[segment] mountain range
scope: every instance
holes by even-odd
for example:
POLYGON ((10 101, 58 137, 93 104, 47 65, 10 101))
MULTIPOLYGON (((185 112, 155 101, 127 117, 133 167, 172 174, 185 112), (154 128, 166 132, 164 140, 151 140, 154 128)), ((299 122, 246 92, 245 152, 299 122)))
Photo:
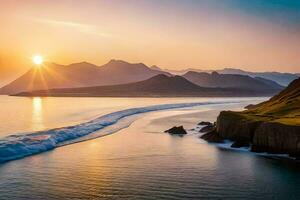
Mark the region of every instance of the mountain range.
MULTIPOLYGON (((271 72, 255 72, 245 71, 240 69, 230 68, 226 68, 218 70, 204 70, 193 68, 187 68, 189 69, 181 70, 173 70, 163 69, 165 70, 160 69, 162 71, 163 71, 178 75, 182 75, 190 71, 199 72, 204 72, 208 73, 217 72, 220 74, 234 74, 245 75, 253 77, 258 77, 274 81, 283 86, 286 86, 294 80, 298 78, 300 75, 299 73, 291 73, 271 72)), ((159 70, 157 67, 156 70, 159 70)))
MULTIPOLYGON (((120 60, 112 60, 102 66, 98 66, 90 63, 84 62, 67 65, 62 65, 51 63, 46 63, 43 67, 37 68, 32 68, 23 75, 0 89, 0 94, 17 94, 23 92, 28 92, 46 90, 65 88, 88 88, 102 86, 109 86, 112 90, 114 85, 119 86, 130 83, 141 84, 141 81, 149 80, 152 77, 162 74, 170 77, 175 76, 168 72, 162 71, 159 67, 155 66, 149 67, 142 63, 130 63, 120 60)), ((239 96, 245 96, 246 92, 249 96, 264 95, 270 95, 283 89, 281 85, 274 81, 264 78, 238 74, 222 74, 218 72, 204 73, 190 71, 182 75, 183 79, 194 86, 188 89, 190 97, 191 91, 199 93, 198 90, 200 86, 203 91, 205 87, 208 89, 215 88, 216 91, 221 88, 228 88, 231 90, 240 91, 241 95, 239 96), (193 89, 196 85, 198 89, 193 89)), ((169 88, 171 93, 175 93, 175 88, 169 88)), ((152 87, 163 87, 165 86, 157 84, 152 87)), ((177 82, 177 87, 183 87, 177 82)), ((188 95, 180 92, 179 96, 182 95, 188 95)), ((156 95, 154 91, 151 95, 156 95)), ((175 79, 179 80, 177 75, 175 79)), ((144 88, 146 92, 148 88, 144 88)), ((163 82, 159 84, 164 84, 163 82)))
POLYGON ((89 87, 73 88, 67 88, 44 90, 31 91, 27 92, 22 92, 14 95, 19 96, 79 96, 94 97, 98 96, 105 97, 181 97, 185 96, 206 97, 217 96, 221 97, 244 96, 264 96, 271 95, 279 91, 278 89, 257 90, 242 88, 223 88, 217 87, 213 88, 205 87, 201 87, 189 81, 181 76, 169 76, 162 74, 160 74, 146 80, 132 83, 116 85, 104 86, 89 87))
POLYGON ((205 87, 209 87, 230 88, 240 88, 254 90, 258 91, 261 90, 271 90, 269 89, 280 90, 284 87, 275 82, 270 80, 258 77, 254 77, 254 78, 246 75, 232 74, 220 74, 217 72, 208 73, 202 72, 196 72, 190 71, 185 74, 181 76, 192 82, 200 86, 205 87))
POLYGON ((43 90, 54 88, 68 88, 83 87, 107 85, 123 84, 126 83, 144 80, 159 74, 171 75, 172 74, 151 69, 142 63, 137 63, 133 64, 119 60, 112 60, 101 66, 97 66, 86 62, 76 63, 68 65, 60 65, 52 63, 46 63, 42 68, 32 68, 23 75, 0 89, 0 94, 11 94, 24 91, 43 90))

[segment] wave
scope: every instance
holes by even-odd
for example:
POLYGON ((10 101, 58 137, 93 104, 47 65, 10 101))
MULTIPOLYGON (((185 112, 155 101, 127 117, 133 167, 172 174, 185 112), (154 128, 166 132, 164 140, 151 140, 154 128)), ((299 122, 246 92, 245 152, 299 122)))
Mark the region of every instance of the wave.
MULTIPOLYGON (((230 102, 226 102, 212 102, 190 103, 171 104, 157 105, 145 107, 127 109, 107 114, 93 120, 77 125, 58 128, 19 135, 11 135, 4 138, 0 140, 0 163, 21 158, 35 154, 47 151, 63 145, 70 144, 95 138, 96 137, 86 138, 90 134, 117 123, 119 121, 124 118, 135 115, 149 112, 170 109, 192 107, 204 105, 238 103, 242 101, 234 101, 230 102)), ((115 129, 116 131, 120 129, 115 129)), ((121 127, 125 127, 124 125, 121 127)), ((112 133, 113 131, 109 132, 112 133)))
POLYGON ((223 149, 228 150, 234 151, 247 153, 259 156, 274 158, 283 158, 293 160, 295 160, 295 158, 289 156, 289 154, 283 154, 285 153, 279 154, 278 152, 278 154, 263 152, 260 153, 251 151, 251 146, 249 147, 245 147, 235 148, 230 146, 235 142, 229 140, 225 140, 224 143, 211 143, 213 144, 219 148, 223 149))

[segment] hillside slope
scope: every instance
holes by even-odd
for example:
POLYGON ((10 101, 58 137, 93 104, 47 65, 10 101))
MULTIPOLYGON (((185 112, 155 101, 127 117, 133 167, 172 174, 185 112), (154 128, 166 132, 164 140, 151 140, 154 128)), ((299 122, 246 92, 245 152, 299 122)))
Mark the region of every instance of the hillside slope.
POLYGON ((288 124, 296 125, 300 125, 300 78, 295 80, 284 90, 270 99, 270 100, 257 105, 248 110, 242 113, 248 115, 252 115, 264 117, 266 120, 288 124), (267 119, 269 115, 270 119, 267 119))
POLYGON ((298 74, 289 73, 271 72, 254 72, 246 71, 238 69, 230 68, 224 68, 226 69, 218 70, 219 73, 226 74, 234 74, 247 75, 253 77, 260 77, 265 79, 272 80, 283 86, 287 86, 288 85, 294 80, 300 77, 299 76, 298 74))
POLYGON ((203 136, 204 139, 213 138, 219 138, 228 139, 236 142, 240 146, 251 144, 251 150, 257 152, 282 153, 287 153, 294 157, 300 158, 300 78, 296 79, 287 88, 267 101, 254 106, 250 106, 250 109, 242 112, 222 111, 218 117, 215 130, 203 136))
POLYGON ((234 96, 258 96, 265 95, 265 93, 255 92, 251 90, 243 90, 235 88, 209 88, 201 87, 191 82, 180 76, 169 76, 161 74, 146 80, 132 83, 106 86, 88 87, 74 88, 56 89, 44 90, 28 92, 24 92, 16 94, 18 96, 99 96, 122 97, 145 97, 149 96, 164 97, 195 96, 227 96, 225 97, 234 96))
POLYGON ((98 66, 85 62, 77 63, 66 66, 49 63, 46 63, 43 67, 31 69, 23 75, 14 81, 0 89, 0 94, 12 94, 20 92, 36 90, 44 90, 54 88, 67 88, 84 87, 106 85, 122 84, 144 80, 159 74, 163 74, 170 75, 170 74, 157 70, 152 69, 141 63, 133 64, 119 60, 113 60, 102 66, 98 66))
POLYGON ((257 72, 245 71, 240 69, 230 68, 226 68, 218 70, 205 70, 194 68, 187 68, 189 69, 179 70, 170 70, 166 69, 163 71, 169 72, 173 74, 182 75, 190 71, 192 71, 202 73, 211 73, 215 71, 216 72, 220 74, 233 74, 249 76, 255 78, 259 77, 264 79, 271 80, 283 86, 286 86, 294 80, 300 77, 300 73, 291 73, 271 72, 257 72))
POLYGON ((235 87, 236 88, 240 88, 256 90, 262 91, 263 90, 277 90, 278 93, 278 91, 283 89, 283 87, 275 82, 266 79, 260 78, 254 78, 249 76, 233 74, 220 74, 216 72, 208 73, 201 72, 203 73, 194 72, 190 71, 183 75, 186 79, 200 86, 205 87, 212 87, 231 88, 235 87))

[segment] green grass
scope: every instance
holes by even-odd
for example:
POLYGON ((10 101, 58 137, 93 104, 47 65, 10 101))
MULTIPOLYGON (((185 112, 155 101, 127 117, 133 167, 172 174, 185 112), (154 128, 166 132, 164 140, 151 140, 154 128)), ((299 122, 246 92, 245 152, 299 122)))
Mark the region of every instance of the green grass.
POLYGON ((262 104, 256 108, 245 111, 239 113, 240 116, 245 118, 249 120, 261 121, 272 122, 276 122, 285 124, 290 125, 300 125, 300 97, 296 97, 298 98, 293 98, 292 100, 286 101, 281 99, 280 101, 278 100, 267 101, 267 102, 262 104))
POLYGON ((291 83, 289 86, 277 95, 273 97, 269 100, 265 102, 253 106, 248 110, 241 112, 234 112, 230 111, 223 113, 227 119, 234 120, 256 121, 269 122, 275 122, 284 124, 289 125, 295 125, 300 126, 300 78, 291 83))

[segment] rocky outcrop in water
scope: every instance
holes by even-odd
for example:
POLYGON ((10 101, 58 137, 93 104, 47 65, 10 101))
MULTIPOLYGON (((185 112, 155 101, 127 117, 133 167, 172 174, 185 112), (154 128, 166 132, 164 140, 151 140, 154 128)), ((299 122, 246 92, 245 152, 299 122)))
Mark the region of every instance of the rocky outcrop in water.
POLYGON ((216 127, 212 124, 210 125, 205 126, 198 131, 201 133, 205 133, 213 131, 215 128, 216 127))
POLYGON ((231 146, 235 148, 251 146, 251 151, 260 152, 287 154, 300 160, 300 77, 292 82, 289 86, 273 97, 266 101, 256 105, 248 105, 246 110, 241 112, 223 111, 218 115, 216 126, 214 130, 202 136, 202 138, 211 141, 219 141, 214 138, 219 138, 228 139, 235 142, 231 146))
POLYGON ((234 142, 232 146, 236 148, 243 147, 247 147, 251 145, 251 151, 256 152, 279 153, 289 154, 294 157, 300 157, 300 126, 296 125, 288 125, 280 123, 259 121, 244 116, 237 112, 223 111, 218 117, 215 130, 202 136, 202 139, 208 140, 210 142, 222 142, 221 138, 228 139, 234 142))
POLYGON ((198 123, 198 125, 205 126, 214 125, 210 122, 206 121, 200 121, 202 122, 198 123))
POLYGON ((219 116, 218 116, 216 125, 216 129, 218 133, 221 137, 235 141, 238 140, 242 140, 251 142, 255 129, 259 126, 261 122, 257 121, 253 121, 242 117, 237 113, 229 111, 222 111, 219 116))
POLYGON ((217 130, 214 130, 205 134, 200 137, 201 138, 207 141, 207 142, 216 143, 223 143, 224 139, 224 138, 221 137, 216 131, 217 130))
POLYGON ((167 133, 169 133, 173 135, 183 135, 187 134, 187 133, 183 126, 177 126, 179 127, 176 126, 172 127, 172 128, 165 131, 167 133))

